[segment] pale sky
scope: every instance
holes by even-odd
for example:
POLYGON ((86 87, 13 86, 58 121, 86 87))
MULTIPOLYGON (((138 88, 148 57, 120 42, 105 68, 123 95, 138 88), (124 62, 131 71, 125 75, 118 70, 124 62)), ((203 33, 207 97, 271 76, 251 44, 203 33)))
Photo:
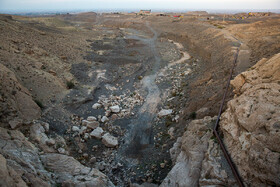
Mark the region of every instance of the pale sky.
POLYGON ((95 10, 102 9, 116 9, 114 10, 123 9, 202 9, 248 9, 246 10, 255 9, 280 9, 280 0, 0 0, 0 11, 16 10, 21 11, 25 10, 29 11, 44 10, 64 10, 87 9, 91 9, 95 10))

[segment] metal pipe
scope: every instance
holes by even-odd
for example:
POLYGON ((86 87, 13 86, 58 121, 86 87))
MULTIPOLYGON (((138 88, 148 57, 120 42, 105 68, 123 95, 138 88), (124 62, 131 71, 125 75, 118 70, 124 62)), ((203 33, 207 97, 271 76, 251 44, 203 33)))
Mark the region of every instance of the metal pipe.
POLYGON ((235 178, 237 182, 240 187, 244 187, 244 185, 240 176, 229 154, 226 149, 224 144, 220 136, 219 137, 218 129, 221 115, 225 101, 229 87, 232 77, 234 69, 236 66, 239 52, 239 48, 238 46, 234 59, 233 66, 230 73, 230 76, 227 82, 226 88, 224 93, 223 98, 219 111, 218 115, 213 131, 214 134, 217 139, 220 146, 229 165, 235 178))

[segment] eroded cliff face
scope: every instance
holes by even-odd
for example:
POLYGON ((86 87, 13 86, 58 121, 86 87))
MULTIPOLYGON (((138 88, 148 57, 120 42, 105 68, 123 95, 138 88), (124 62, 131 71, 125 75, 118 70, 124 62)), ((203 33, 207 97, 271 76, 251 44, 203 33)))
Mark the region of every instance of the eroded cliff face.
MULTIPOLYGON (((280 90, 280 54, 277 54, 270 59, 262 59, 254 66, 248 70, 238 75, 231 83, 234 88, 235 98, 228 102, 226 111, 223 113, 220 124, 225 144, 244 181, 247 186, 276 186, 280 185, 280 165, 279 161, 280 157, 280 90)), ((204 119, 194 120, 187 126, 184 135, 178 139, 170 151, 174 166, 160 186, 194 186, 223 185, 236 186, 235 181, 212 132, 214 118, 206 117, 204 119)))
POLYGON ((224 142, 244 181, 247 185, 260 186, 276 186, 280 185, 280 119, 280 54, 277 54, 269 59, 262 59, 254 66, 247 71, 240 74, 230 83, 234 86, 235 98, 228 102, 227 110, 223 113, 220 125, 224 136, 224 142))
POLYGON ((22 122, 26 121, 30 121, 34 119, 38 119, 41 115, 41 111, 39 107, 33 100, 32 96, 29 91, 25 87, 21 85, 16 76, 15 73, 10 70, 4 65, 0 64, 0 114, 1 118, 0 119, 0 123, 4 123, 2 126, 6 123, 13 129, 21 125, 22 122))
POLYGON ((174 145, 170 152, 174 165, 172 169, 167 176, 161 185, 163 187, 174 186, 187 187, 200 186, 219 185, 223 185, 234 186, 235 182, 230 173, 224 159, 221 151, 213 135, 212 130, 215 123, 216 117, 211 118, 210 116, 206 116, 205 118, 197 120, 193 120, 188 126, 183 136, 177 139, 177 141, 174 145))

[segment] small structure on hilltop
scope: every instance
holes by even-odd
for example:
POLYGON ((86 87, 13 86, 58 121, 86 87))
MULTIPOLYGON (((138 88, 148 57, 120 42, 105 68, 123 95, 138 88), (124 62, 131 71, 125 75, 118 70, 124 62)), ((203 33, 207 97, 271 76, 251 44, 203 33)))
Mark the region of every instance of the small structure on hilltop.
POLYGON ((142 14, 143 15, 152 13, 151 12, 151 10, 140 10, 139 14, 141 15, 142 14))

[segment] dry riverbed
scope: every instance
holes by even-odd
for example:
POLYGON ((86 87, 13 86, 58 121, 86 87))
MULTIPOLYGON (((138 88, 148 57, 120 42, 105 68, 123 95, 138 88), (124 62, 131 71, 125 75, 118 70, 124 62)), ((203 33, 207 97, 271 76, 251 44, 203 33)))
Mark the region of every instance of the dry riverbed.
POLYGON ((115 185, 124 186, 134 183, 151 182, 160 184, 167 174, 172 165, 169 154, 169 150, 174 142, 176 136, 173 128, 169 126, 178 122, 180 111, 168 105, 177 93, 180 82, 182 76, 191 73, 191 69, 188 63, 190 57, 182 45, 173 41, 158 37, 157 32, 146 22, 145 26, 153 33, 153 38, 136 29, 111 29, 100 27, 98 28, 108 34, 104 38, 97 40, 89 40, 92 51, 85 56, 90 64, 83 63, 73 64, 71 70, 77 81, 76 87, 66 96, 62 103, 56 103, 48 110, 44 112, 42 120, 51 124, 50 129, 64 137, 67 143, 65 153, 72 155, 82 163, 88 166, 97 168, 108 176, 115 185), (174 69, 179 67, 179 71, 174 72, 174 69))

